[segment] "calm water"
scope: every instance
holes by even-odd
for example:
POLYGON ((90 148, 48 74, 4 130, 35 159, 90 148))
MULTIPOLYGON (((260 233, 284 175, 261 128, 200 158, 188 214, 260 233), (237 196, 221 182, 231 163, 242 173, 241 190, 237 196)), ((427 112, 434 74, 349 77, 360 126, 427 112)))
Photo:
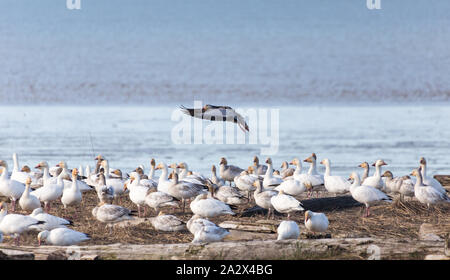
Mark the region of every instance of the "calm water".
MULTIPOLYGON (((47 160, 52 166, 64 159, 71 168, 89 164, 94 165, 94 155, 100 153, 110 160, 110 166, 128 171, 142 164, 148 169, 150 158, 168 163, 186 161, 191 169, 209 175, 210 165, 217 164, 222 156, 227 156, 229 163, 245 167, 251 165, 252 157, 259 154, 262 145, 243 144, 227 145, 174 145, 171 139, 171 131, 177 123, 171 120, 171 114, 177 107, 38 107, 29 106, 25 107, 0 107, 0 159, 6 159, 12 167, 12 152, 18 152, 20 164, 34 166, 41 160, 47 160)), ((448 156, 450 152, 450 107, 428 106, 417 107, 405 106, 402 107, 280 107, 280 141, 279 152, 272 157, 276 167, 280 166, 283 160, 292 160, 294 156, 304 160, 312 152, 317 153, 319 160, 327 156, 332 162, 332 169, 335 174, 348 175, 363 161, 372 162, 381 157, 389 164, 388 168, 396 175, 408 174, 417 164, 420 156, 426 156, 431 174, 450 174, 450 160, 448 156)), ((321 165, 318 170, 324 171, 321 165)))
POLYGON ((224 103, 236 106, 259 104, 265 106, 276 104, 346 104, 358 102, 375 103, 409 103, 448 102, 450 98, 450 1, 432 0, 382 0, 382 10, 367 10, 366 0, 324 1, 306 0, 231 0, 221 1, 199 0, 134 0, 130 1, 110 0, 81 0, 82 10, 66 10, 65 0, 1 0, 0 5, 0 104, 124 104, 144 104, 152 106, 190 102, 196 99, 211 103, 224 103))

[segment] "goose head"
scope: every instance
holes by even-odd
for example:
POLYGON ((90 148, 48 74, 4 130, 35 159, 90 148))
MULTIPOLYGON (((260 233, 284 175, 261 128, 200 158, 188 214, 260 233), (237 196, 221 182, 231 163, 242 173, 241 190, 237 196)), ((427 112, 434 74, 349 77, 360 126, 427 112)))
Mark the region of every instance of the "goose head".
POLYGON ((76 180, 79 173, 77 168, 74 168, 72 171, 72 177, 75 181, 76 180))
POLYGON ((67 166, 65 161, 63 161, 59 162, 56 166, 62 168, 66 168, 67 166))
POLYGON ((280 168, 287 169, 289 167, 289 163, 285 161, 284 161, 281 166, 280 168))
POLYGON ((427 163, 425 158, 423 157, 421 157, 420 160, 420 164, 422 165, 426 165, 426 163, 427 163))
POLYGON ((271 158, 267 158, 266 160, 266 164, 268 164, 272 165, 272 159, 271 158))
POLYGON ((392 179, 393 177, 393 175, 391 171, 386 171, 380 176, 383 177, 384 177, 392 179))
POLYGON ((29 187, 32 181, 31 177, 28 177, 25 182, 25 185, 29 187))
POLYGON ((385 160, 380 159, 378 160, 374 163, 373 162, 372 166, 376 166, 377 167, 386 165, 388 164, 383 161, 385 160))
POLYGON ((369 168, 369 164, 366 162, 364 162, 360 164, 357 166, 365 169, 368 169, 369 168))
POLYGON ((40 232, 37 237, 38 241, 38 245, 40 246, 42 242, 45 242, 50 233, 48 230, 43 230, 45 231, 40 232))
POLYGON ((413 176, 417 177, 421 176, 420 171, 421 173, 421 168, 419 167, 418 169, 414 169, 411 173, 410 175, 413 176))
POLYGON ((330 160, 327 158, 323 159, 320 163, 320 164, 325 165, 329 165, 330 164, 330 160))
POLYGON ((8 168, 8 165, 6 161, 2 160, 0 160, 0 166, 5 167, 3 168, 8 168))
POLYGON ((298 158, 294 158, 289 164, 291 165, 295 165, 300 164, 300 160, 298 158))
POLYGON ((168 167, 172 169, 174 169, 178 168, 178 165, 175 163, 173 163, 168 166, 168 167))
POLYGON ((159 163, 155 168, 155 170, 164 169, 165 168, 165 164, 163 163, 159 163))
POLYGON ((30 173, 31 171, 30 167, 26 165, 24 165, 21 170, 21 172, 30 173))
POLYGON ((309 157, 305 159, 304 158, 304 162, 307 162, 312 163, 316 161, 317 157, 315 153, 311 153, 313 154, 309 157))
MULTIPOLYGON (((250 166, 249 168, 248 166, 247 173, 246 175, 250 174, 254 174, 255 170, 256 169, 252 166, 250 166)), ((242 173, 241 174, 242 176, 242 173)))
POLYGON ((41 169, 46 167, 47 168, 49 167, 48 163, 44 161, 43 161, 39 163, 35 166, 35 169, 41 169))
POLYGON ((176 168, 185 169, 187 169, 187 164, 183 162, 179 164, 178 164, 176 168))
POLYGON ((253 160, 254 166, 258 166, 259 164, 259 158, 256 156, 254 156, 253 160))
POLYGON ((155 160, 153 157, 150 162, 150 165, 154 168, 156 164, 155 160))
POLYGON ((359 175, 355 172, 352 172, 349 178, 347 179, 349 180, 353 180, 353 181, 357 179, 359 179, 359 175))
POLYGON ((100 156, 100 154, 94 158, 96 159, 94 160, 101 161, 105 159, 101 154, 100 156))
POLYGON ((120 178, 122 178, 122 173, 120 169, 115 169, 112 173, 116 175, 120 178))
POLYGON ((312 212, 309 210, 308 209, 305 213, 305 224, 312 216, 312 212))
POLYGON ((279 170, 275 170, 273 173, 273 175, 280 175, 280 171, 279 170))
POLYGON ((222 157, 220 161, 220 165, 227 165, 227 161, 225 157, 222 157))

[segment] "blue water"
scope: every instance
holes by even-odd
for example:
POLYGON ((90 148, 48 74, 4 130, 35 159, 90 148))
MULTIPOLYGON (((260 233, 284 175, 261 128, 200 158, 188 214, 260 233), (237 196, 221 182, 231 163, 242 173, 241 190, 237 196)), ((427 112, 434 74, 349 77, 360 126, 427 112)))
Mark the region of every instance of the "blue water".
POLYGON ((0 104, 96 104, 144 104, 153 106, 191 102, 195 99, 210 103, 224 103, 236 106, 301 104, 308 105, 363 103, 376 104, 448 103, 450 96, 450 2, 437 0, 382 0, 382 10, 367 10, 365 0, 330 1, 296 0, 231 0, 223 1, 201 0, 134 0, 130 1, 108 0, 81 0, 82 10, 68 10, 64 0, 1 0, 0 5, 0 104))

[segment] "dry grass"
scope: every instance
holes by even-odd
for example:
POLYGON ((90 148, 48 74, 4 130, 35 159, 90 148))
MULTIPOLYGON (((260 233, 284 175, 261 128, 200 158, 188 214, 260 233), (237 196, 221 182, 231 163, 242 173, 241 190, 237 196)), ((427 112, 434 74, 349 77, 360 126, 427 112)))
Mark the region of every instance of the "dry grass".
MULTIPOLYGON (((433 206, 430 209, 416 201, 409 201, 404 203, 396 203, 379 205, 371 208, 371 216, 367 218, 362 218, 362 208, 358 207, 325 212, 329 219, 330 223, 329 231, 333 237, 370 237, 408 239, 417 238, 421 223, 442 224, 450 224, 450 204, 445 205, 433 206)), ((83 201, 79 208, 78 219, 73 219, 75 211, 74 207, 64 212, 61 202, 54 203, 49 213, 55 215, 73 220, 74 224, 73 229, 87 233, 91 236, 91 240, 82 244, 87 245, 100 245, 117 243, 140 244, 180 243, 191 242, 193 238, 189 231, 179 232, 158 232, 150 224, 142 224, 134 227, 124 228, 115 228, 112 234, 104 224, 94 219, 91 212, 97 203, 97 195, 93 192, 83 194, 83 201)), ((265 215, 259 214, 252 217, 226 216, 212 219, 213 222, 218 223, 227 220, 253 221, 265 219, 265 215)), ((21 245, 37 246, 37 232, 29 232, 21 235, 21 245)), ((182 214, 180 209, 165 211, 176 216, 187 222, 192 215, 189 209, 186 214, 182 214)), ((128 197, 123 197, 121 205, 133 209, 138 210, 128 197)), ((303 223, 304 216, 302 211, 290 216, 292 220, 303 223)), ((240 207, 236 211, 238 213, 247 208, 254 206, 254 203, 240 207)), ((155 216, 154 211, 147 209, 147 217, 155 216)), ((4 238, 4 243, 14 244, 12 239, 4 238)), ((276 219, 286 219, 286 216, 277 216, 276 219)), ((19 214, 30 214, 19 210, 19 214)), ((305 196, 298 199, 305 199, 305 196)))

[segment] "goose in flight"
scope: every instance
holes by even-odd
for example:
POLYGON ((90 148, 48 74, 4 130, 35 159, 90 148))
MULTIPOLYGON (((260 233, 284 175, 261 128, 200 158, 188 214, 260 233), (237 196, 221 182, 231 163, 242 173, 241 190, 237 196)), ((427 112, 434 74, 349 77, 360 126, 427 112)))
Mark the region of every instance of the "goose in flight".
POLYGON ((192 108, 187 108, 182 105, 180 107, 182 112, 187 115, 198 118, 213 121, 227 121, 237 123, 241 129, 245 132, 245 131, 249 131, 249 128, 243 117, 232 108, 228 106, 217 106, 208 104, 201 108, 196 109, 192 108))

